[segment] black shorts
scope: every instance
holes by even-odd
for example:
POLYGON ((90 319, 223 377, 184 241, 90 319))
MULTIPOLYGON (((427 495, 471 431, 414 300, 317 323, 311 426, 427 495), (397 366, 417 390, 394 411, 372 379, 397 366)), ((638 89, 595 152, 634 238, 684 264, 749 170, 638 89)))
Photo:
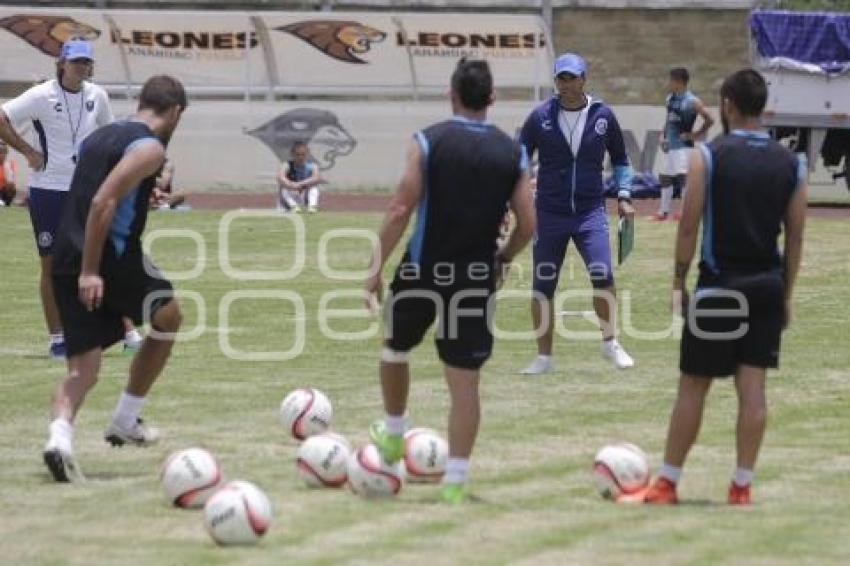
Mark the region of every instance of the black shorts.
POLYGON ((28 193, 28 208, 38 250, 40 257, 46 257, 52 255, 53 244, 62 215, 68 192, 30 187, 28 193))
POLYGON ((491 355, 493 346, 493 337, 488 321, 488 304, 494 290, 492 282, 459 282, 443 287, 432 283, 424 285, 417 281, 405 281, 397 274, 390 286, 390 293, 385 311, 386 323, 385 345, 395 352, 408 352, 420 343, 439 313, 436 340, 436 345, 439 357, 447 365, 464 369, 480 369, 491 355))
POLYGON ((706 377, 725 377, 734 375, 739 365, 743 364, 760 368, 777 368, 784 320, 784 283, 781 271, 725 277, 722 281, 701 282, 691 298, 681 340, 680 369, 685 374, 706 377), (734 313, 720 311, 739 311, 734 313))
POLYGON ((125 332, 122 318, 127 317, 137 325, 147 322, 152 318, 155 312, 173 298, 173 289, 171 283, 163 277, 148 259, 149 273, 145 271, 143 254, 127 254, 119 259, 105 259, 101 271, 104 282, 104 295, 101 307, 89 312, 78 298, 78 274, 56 273, 53 277, 53 288, 63 327, 67 356, 78 355, 96 348, 106 348, 123 339, 125 332))

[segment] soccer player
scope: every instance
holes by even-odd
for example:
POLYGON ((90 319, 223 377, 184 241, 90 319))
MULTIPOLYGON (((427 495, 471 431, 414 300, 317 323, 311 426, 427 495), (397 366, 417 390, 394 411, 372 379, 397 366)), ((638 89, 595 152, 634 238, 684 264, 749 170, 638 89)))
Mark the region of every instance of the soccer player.
POLYGON ((644 499, 650 503, 677 503, 677 488, 687 454, 698 435, 706 397, 714 378, 733 376, 738 399, 737 440, 737 464, 728 493, 729 504, 750 503, 750 486, 765 427, 767 409, 765 395, 766 369, 778 367, 781 332, 791 321, 792 293, 800 264, 807 195, 806 164, 760 129, 760 117, 767 99, 767 87, 761 74, 746 68, 728 77, 720 88, 721 114, 725 134, 691 153, 687 189, 677 237, 673 286, 673 308, 685 310, 686 322, 682 335, 678 395, 671 415, 663 466, 644 499), (689 303, 685 287, 687 274, 694 255, 699 224, 702 222, 702 247, 696 291, 689 303), (784 225, 784 249, 781 254, 776 241, 784 225))
POLYGON ((660 221, 666 220, 670 215, 674 188, 684 189, 688 165, 688 156, 696 141, 703 140, 715 121, 700 99, 688 90, 689 74, 688 69, 677 67, 670 70, 668 88, 669 93, 666 100, 666 121, 662 132, 661 148, 665 155, 664 168, 660 176, 661 190, 661 200, 659 212, 652 219, 660 221), (693 132, 697 117, 702 117, 702 124, 698 132, 693 132))
POLYGON ((317 164, 308 160, 308 147, 305 141, 297 141, 292 145, 291 154, 292 159, 283 165, 278 176, 279 189, 280 193, 279 200, 281 208, 297 213, 301 211, 301 204, 306 205, 307 213, 314 213, 318 211, 319 190, 318 186, 321 182, 317 164))
POLYGON ((406 168, 383 221, 365 289, 370 306, 383 292, 382 268, 402 236, 414 209, 418 210, 415 228, 394 278, 385 310, 387 325, 379 372, 387 418, 372 425, 371 436, 384 459, 391 464, 402 458, 409 384, 408 353, 419 343, 435 319, 439 315, 436 343, 451 397, 451 407, 448 422, 449 455, 442 490, 443 499, 452 503, 464 500, 468 467, 480 420, 479 382, 481 368, 492 353, 493 337, 488 322, 494 304, 492 299, 503 269, 526 246, 534 231, 533 204, 528 184, 527 159, 520 146, 486 119, 487 109, 493 102, 493 79, 486 60, 460 60, 451 78, 451 100, 454 117, 417 132, 408 150, 406 168), (497 250, 496 243, 507 202, 516 216, 516 227, 503 247, 497 250))
MULTIPOLYGON (((57 66, 57 78, 32 87, 16 98, 4 103, 0 109, 0 138, 24 155, 32 171, 29 178, 29 208, 41 265, 40 290, 43 309, 49 334, 49 356, 63 360, 66 352, 62 328, 53 293, 51 279, 52 251, 58 225, 76 163, 79 146, 90 133, 113 120, 107 93, 103 89, 87 80, 91 75, 94 55, 91 43, 83 39, 72 38, 63 44, 57 66), (16 130, 28 123, 32 124, 33 136, 29 142, 23 139, 16 130)), ((126 346, 135 347, 142 339, 130 325, 126 330, 126 346)))
POLYGON ((181 323, 181 314, 170 283, 159 274, 142 252, 141 236, 146 222, 150 194, 165 157, 165 148, 187 104, 184 89, 178 81, 168 76, 154 76, 141 89, 137 114, 129 120, 112 123, 91 134, 79 148, 78 162, 57 236, 53 258, 53 286, 66 336, 68 374, 55 390, 48 440, 42 457, 56 482, 74 481, 83 477, 73 457, 73 422, 86 396, 97 380, 103 349, 120 340, 124 332, 122 317, 128 317, 138 324, 148 320, 153 329, 131 362, 127 387, 121 394, 104 438, 113 445, 131 444, 145 446, 157 441, 158 431, 142 422, 139 416, 146 395, 163 368, 172 348, 173 338, 181 323))
POLYGON ((586 266, 594 289, 593 304, 602 329, 602 355, 620 368, 632 367, 634 362, 615 338, 616 298, 609 240, 608 223, 604 202, 603 164, 606 152, 610 155, 619 189, 619 214, 634 217, 630 191, 632 173, 619 124, 610 106, 585 94, 587 64, 579 55, 568 53, 557 58, 554 67, 554 78, 557 94, 536 108, 528 117, 521 131, 520 138, 530 157, 537 151, 539 160, 536 195, 537 233, 533 248, 534 276, 531 308, 534 328, 541 332, 538 342, 538 356, 520 373, 530 375, 552 372, 554 310, 553 299, 569 241, 573 240, 586 266))

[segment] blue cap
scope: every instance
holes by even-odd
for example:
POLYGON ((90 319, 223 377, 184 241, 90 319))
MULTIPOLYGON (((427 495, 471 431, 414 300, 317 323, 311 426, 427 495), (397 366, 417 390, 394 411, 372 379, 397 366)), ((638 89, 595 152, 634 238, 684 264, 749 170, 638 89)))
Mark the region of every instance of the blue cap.
POLYGON ((70 39, 63 44, 61 51, 60 58, 66 60, 86 59, 93 60, 93 49, 91 43, 84 39, 70 39))
POLYGON ((579 55, 572 53, 565 53, 557 58, 554 65, 554 76, 557 76, 565 71, 575 76, 584 76, 586 72, 587 68, 585 60, 579 55))

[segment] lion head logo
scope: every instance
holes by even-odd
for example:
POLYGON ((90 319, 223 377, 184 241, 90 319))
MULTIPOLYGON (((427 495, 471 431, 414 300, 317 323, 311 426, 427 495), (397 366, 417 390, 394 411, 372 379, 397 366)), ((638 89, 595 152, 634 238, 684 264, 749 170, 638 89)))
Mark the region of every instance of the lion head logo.
POLYGON ((290 159, 290 151, 295 142, 301 140, 307 143, 311 159, 316 162, 322 171, 333 167, 337 157, 350 154, 356 146, 356 141, 339 122, 336 115, 328 111, 311 108, 298 108, 280 115, 253 130, 246 131, 245 133, 260 140, 270 148, 281 162, 290 159))
POLYGON ((81 37, 91 41, 99 37, 100 31, 86 24, 65 16, 30 15, 20 14, 0 19, 0 26, 24 40, 47 56, 58 57, 63 43, 72 37, 81 37))
POLYGON ((310 20, 276 28, 277 30, 289 33, 336 59, 348 63, 363 64, 367 62, 357 56, 368 52, 372 44, 383 41, 386 37, 386 33, 371 27, 352 21, 322 20, 310 20))

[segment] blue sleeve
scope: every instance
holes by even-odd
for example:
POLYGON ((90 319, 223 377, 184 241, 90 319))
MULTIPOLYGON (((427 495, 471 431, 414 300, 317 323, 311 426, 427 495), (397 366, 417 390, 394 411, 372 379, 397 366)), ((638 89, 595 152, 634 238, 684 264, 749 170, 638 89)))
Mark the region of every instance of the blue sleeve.
POLYGON ((808 160, 806 154, 802 153, 796 154, 797 160, 797 181, 795 187, 795 192, 805 185, 808 181, 808 160))
POLYGON ((529 158, 525 146, 520 145, 519 150, 519 168, 520 174, 529 170, 529 158))
POLYGON ((422 131, 417 131, 414 135, 414 137, 420 147, 421 155, 420 154, 421 166, 424 173, 427 169, 427 166, 429 158, 430 148, 430 144, 426 136, 422 131))
POLYGON ((627 153, 621 128, 615 116, 612 112, 607 112, 608 126, 606 141, 606 148, 611 158, 616 183, 618 188, 621 193, 619 196, 626 198, 630 198, 630 193, 632 184, 633 172, 627 153))
POLYGON ((537 110, 534 110, 527 118, 520 132, 519 141, 525 152, 526 158, 527 160, 531 160, 538 147, 538 131, 537 127, 538 121, 536 120, 537 110))

